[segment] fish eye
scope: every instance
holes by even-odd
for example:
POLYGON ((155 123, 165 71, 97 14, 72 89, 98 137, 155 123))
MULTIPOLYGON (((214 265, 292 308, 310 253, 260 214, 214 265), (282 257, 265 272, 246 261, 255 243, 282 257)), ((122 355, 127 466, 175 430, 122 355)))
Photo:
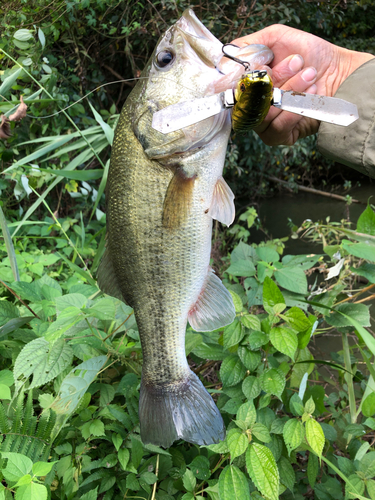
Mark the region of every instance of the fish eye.
POLYGON ((175 59, 175 55, 172 51, 168 50, 163 50, 157 54, 156 59, 156 63, 159 68, 164 68, 171 64, 174 60, 175 59))

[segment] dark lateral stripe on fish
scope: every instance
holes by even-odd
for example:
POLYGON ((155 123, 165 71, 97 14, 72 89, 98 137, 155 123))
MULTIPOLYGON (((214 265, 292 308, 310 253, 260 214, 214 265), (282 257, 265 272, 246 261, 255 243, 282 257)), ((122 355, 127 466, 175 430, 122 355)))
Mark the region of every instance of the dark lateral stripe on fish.
POLYGON ((194 184, 197 175, 188 178, 181 167, 178 167, 175 172, 174 176, 171 180, 166 193, 163 210, 163 227, 171 230, 179 228, 187 218, 191 208, 194 184))

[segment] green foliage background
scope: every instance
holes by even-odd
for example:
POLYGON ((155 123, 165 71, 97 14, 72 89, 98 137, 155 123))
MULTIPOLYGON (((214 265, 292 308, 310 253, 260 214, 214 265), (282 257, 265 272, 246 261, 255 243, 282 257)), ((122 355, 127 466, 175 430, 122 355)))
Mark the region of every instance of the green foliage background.
MULTIPOLYGON (((294 236, 321 243, 321 255, 284 256, 284 240, 250 245, 250 229, 259 222, 254 208, 243 212, 232 230, 215 234, 223 246, 215 263, 234 299, 237 319, 223 330, 199 334, 188 328, 185 347, 192 367, 215 398, 227 426, 227 440, 217 445, 201 447, 178 441, 168 450, 142 444, 139 434, 138 406, 142 353, 132 309, 116 299, 100 294, 94 276, 105 245, 105 186, 114 128, 122 105, 161 33, 181 15, 189 1, 46 1, 8 2, 1 6, 0 71, 0 113, 11 115, 22 96, 28 104, 28 116, 18 123, 11 123, 12 137, 0 142, 1 176, 0 309, 0 500, 94 499, 227 500, 238 498, 345 500, 351 498, 375 498, 375 406, 373 357, 375 352, 368 301, 375 285, 375 212, 369 204, 354 229, 348 222, 307 222, 300 228, 293 227, 294 236), (313 339, 328 334, 339 335, 338 351, 322 359, 313 359, 313 339), (107 86, 110 81, 132 79, 107 86)), ((276 22, 288 23, 350 48, 375 52, 373 31, 375 8, 372 2, 226 2, 196 4, 195 12, 223 42, 276 22)), ((228 148, 226 175, 240 203, 272 191, 265 173, 303 181, 320 178, 333 167, 316 152, 313 137, 292 148, 268 148, 251 134, 234 138, 228 148)))

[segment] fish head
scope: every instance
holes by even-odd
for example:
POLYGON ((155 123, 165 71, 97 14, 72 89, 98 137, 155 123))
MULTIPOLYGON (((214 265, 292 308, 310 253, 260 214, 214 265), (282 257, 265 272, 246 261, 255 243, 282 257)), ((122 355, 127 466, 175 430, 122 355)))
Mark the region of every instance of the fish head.
MULTIPOLYGON (((169 134, 165 135, 153 129, 151 125, 153 113, 170 105, 192 99, 209 96, 235 86, 244 70, 243 66, 227 58, 223 52, 223 45, 197 17, 191 9, 187 9, 182 16, 159 40, 137 86, 137 99, 133 100, 136 108, 132 114, 134 118, 133 127, 135 134, 142 145, 148 157, 154 159, 166 158, 177 153, 183 153, 194 150, 207 144, 214 136, 225 128, 227 133, 230 128, 230 112, 225 110, 217 115, 169 134)), ((256 64, 263 65, 272 60, 272 52, 265 46, 253 46, 248 50, 237 48, 237 51, 245 61, 256 60, 256 64)))

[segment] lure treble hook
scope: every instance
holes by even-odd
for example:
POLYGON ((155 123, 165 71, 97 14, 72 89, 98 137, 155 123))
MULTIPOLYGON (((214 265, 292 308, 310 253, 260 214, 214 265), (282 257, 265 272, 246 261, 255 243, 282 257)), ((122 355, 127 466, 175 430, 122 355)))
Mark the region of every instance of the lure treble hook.
POLYGON ((229 46, 233 46, 237 48, 240 48, 234 44, 229 43, 222 45, 222 51, 225 56, 226 57, 240 64, 244 67, 246 71, 250 71, 251 66, 250 65, 249 63, 240 59, 235 57, 235 56, 228 54, 225 50, 225 48, 229 46))

